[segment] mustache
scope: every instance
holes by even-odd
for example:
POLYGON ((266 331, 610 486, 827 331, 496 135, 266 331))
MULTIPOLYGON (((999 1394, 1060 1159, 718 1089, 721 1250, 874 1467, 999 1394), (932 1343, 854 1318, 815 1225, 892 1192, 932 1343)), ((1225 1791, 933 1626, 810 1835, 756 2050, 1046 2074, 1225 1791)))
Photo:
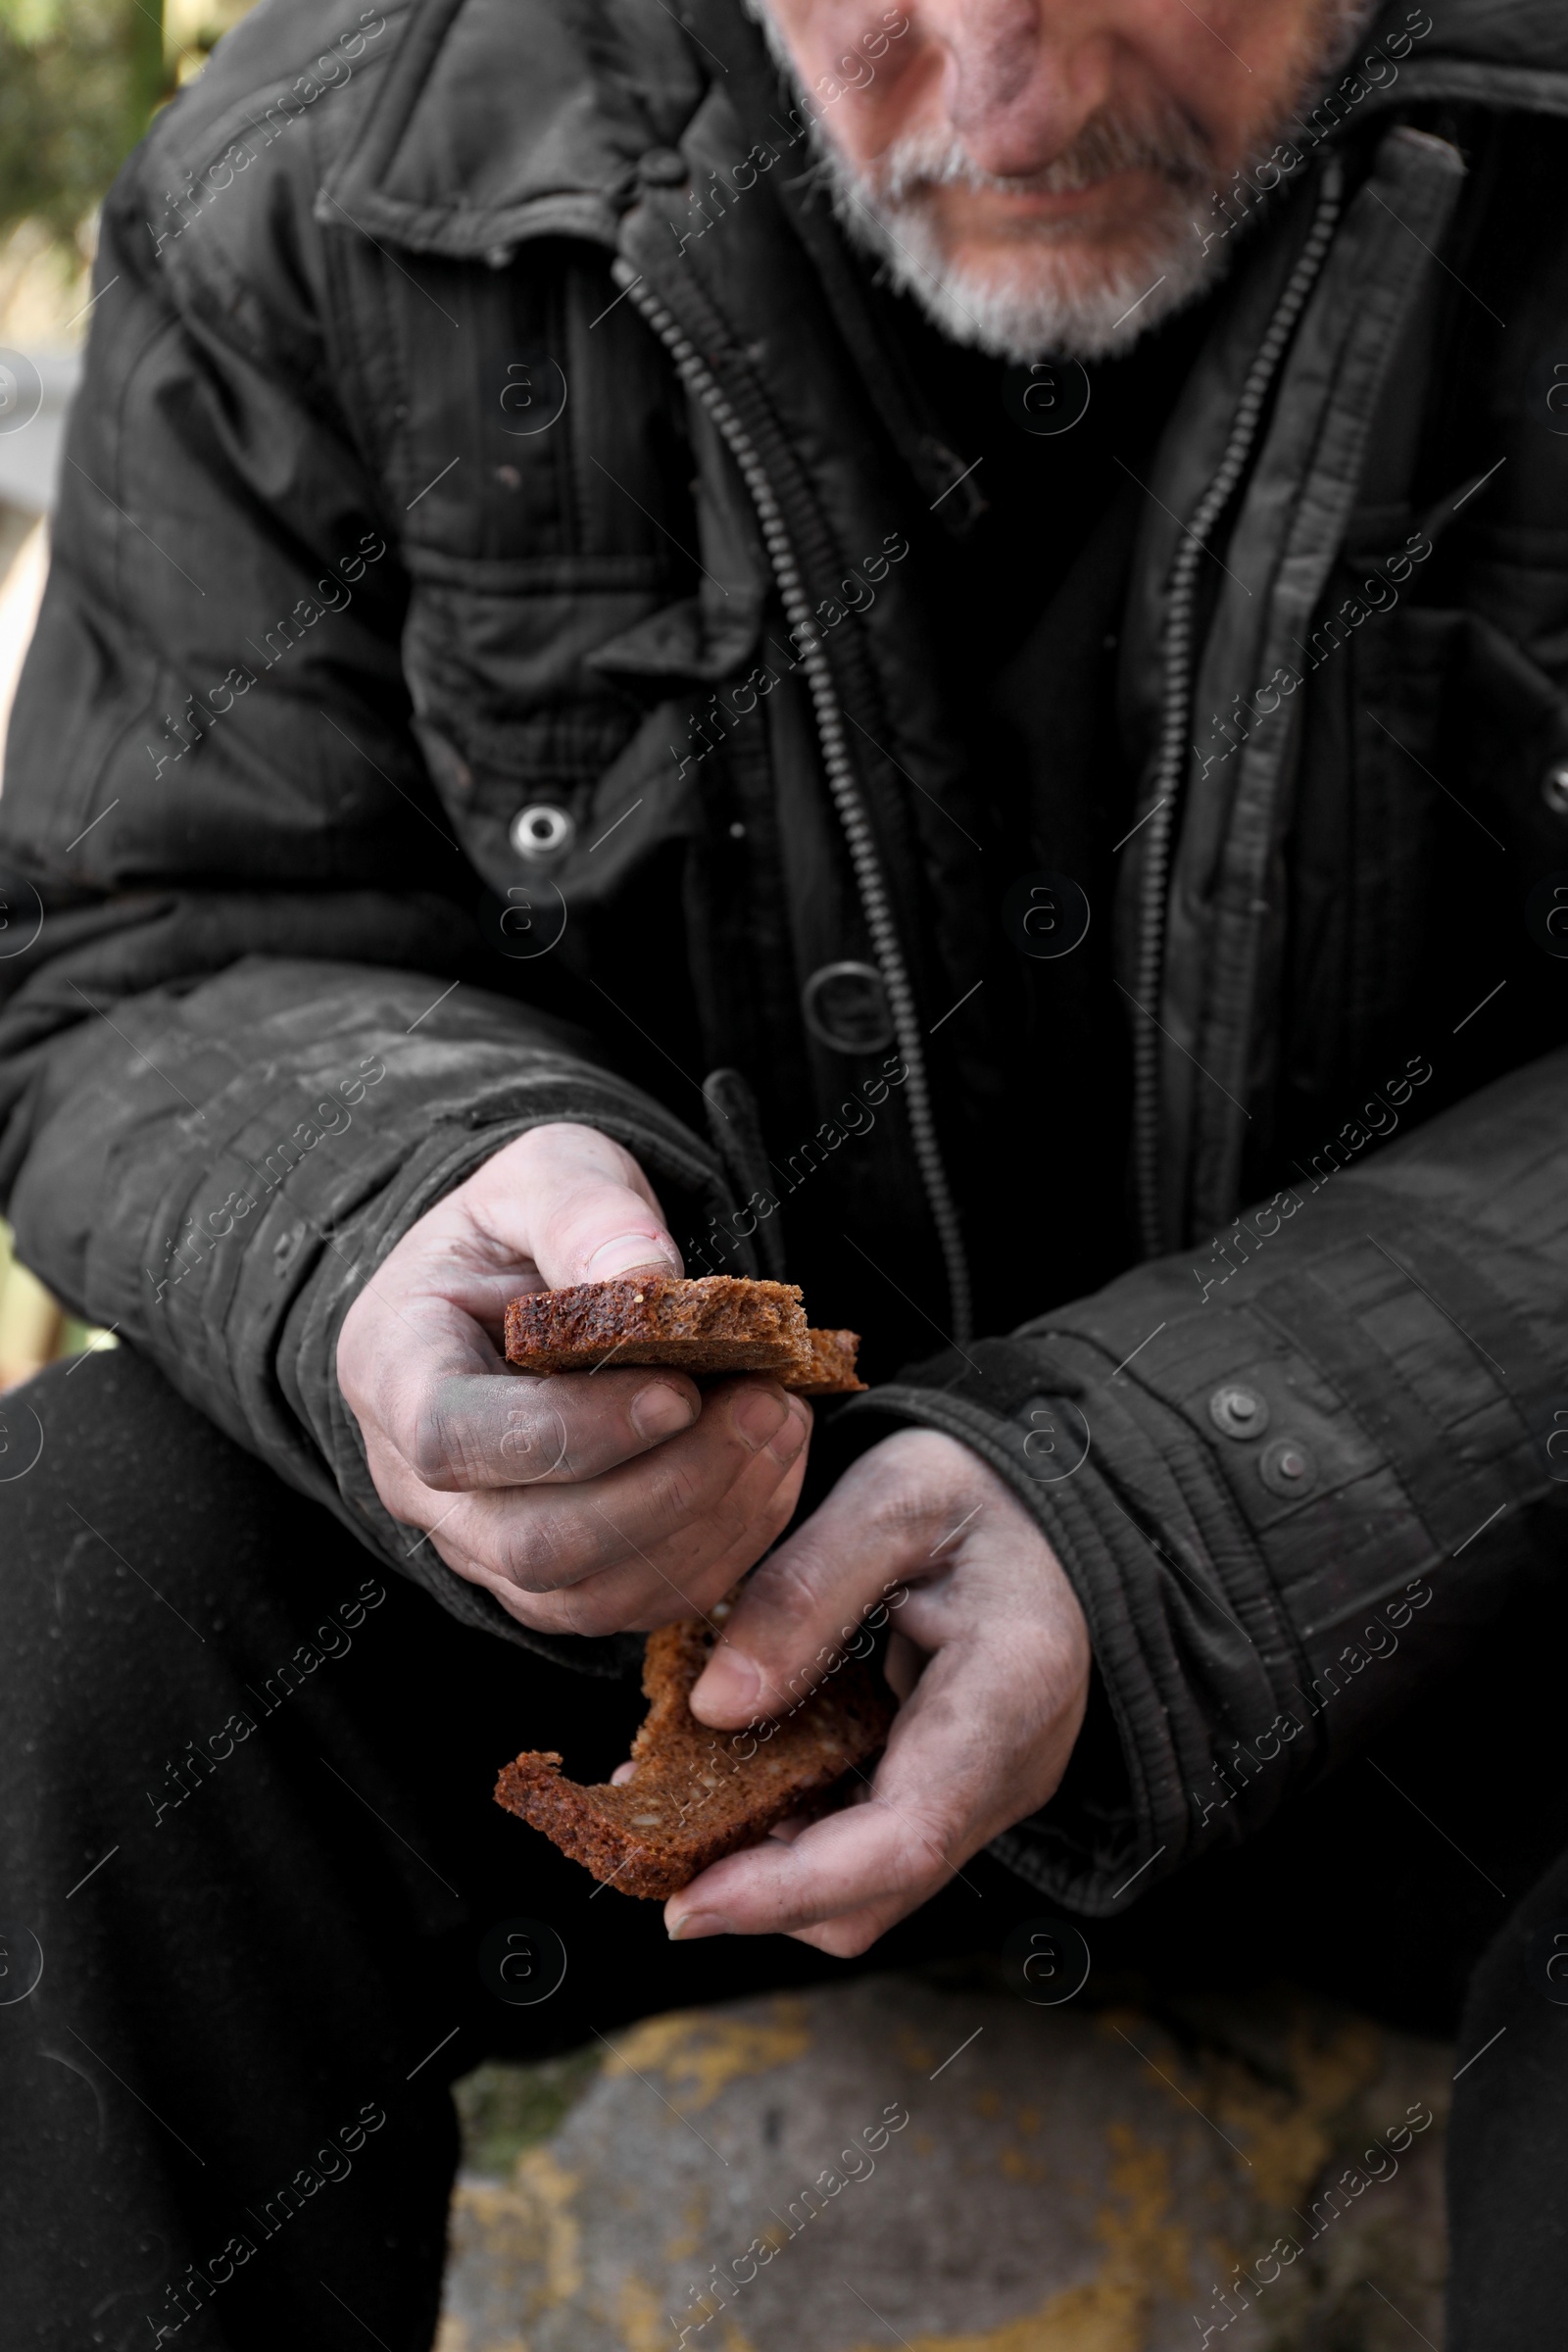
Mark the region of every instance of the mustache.
POLYGON ((865 172, 865 187, 874 198, 890 206, 906 205, 940 187, 956 186, 975 191, 1057 195, 1078 194, 1124 169, 1152 171, 1186 195, 1197 194, 1212 182, 1215 167, 1210 148, 1196 124, 1175 105, 1138 110, 1108 104, 1092 116, 1066 150, 1038 172, 1012 177, 985 172, 969 154, 960 135, 934 127, 909 133, 892 142, 865 172))

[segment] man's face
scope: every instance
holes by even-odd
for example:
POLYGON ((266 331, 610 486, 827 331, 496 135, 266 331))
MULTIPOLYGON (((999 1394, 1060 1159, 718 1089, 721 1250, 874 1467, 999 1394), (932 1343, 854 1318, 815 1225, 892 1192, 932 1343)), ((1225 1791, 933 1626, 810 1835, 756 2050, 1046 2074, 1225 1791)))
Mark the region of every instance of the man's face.
POLYGON ((1211 198, 1250 157, 1267 153, 1297 107, 1338 64, 1370 8, 1363 0, 751 0, 809 97, 846 228, 885 262, 894 280, 921 301, 950 335, 1016 359, 1094 355, 1119 347, 1193 294, 1213 271, 1203 241, 1215 223, 1211 198))

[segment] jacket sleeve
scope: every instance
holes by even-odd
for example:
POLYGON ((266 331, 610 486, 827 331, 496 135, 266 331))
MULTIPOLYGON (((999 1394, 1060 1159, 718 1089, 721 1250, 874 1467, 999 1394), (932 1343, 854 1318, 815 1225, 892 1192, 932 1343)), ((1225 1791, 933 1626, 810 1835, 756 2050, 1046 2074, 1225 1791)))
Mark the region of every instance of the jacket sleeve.
MULTIPOLYGON (((478 944, 478 880, 446 825, 412 731, 399 644, 407 593, 380 495, 334 402, 313 318, 310 257, 266 190, 235 195, 223 222, 227 296, 147 229, 133 163, 106 210, 89 362, 69 435, 49 584, 13 716, 0 822, 0 1188, 23 1256, 70 1306, 131 1341, 219 1424, 469 1623, 529 1642, 488 1595, 459 1580, 379 1506, 333 1370, 345 1309, 400 1234, 490 1152, 533 1124, 567 1117, 603 1128, 638 1155, 674 1216, 725 1204, 713 1155, 674 1116, 618 1075, 592 1042, 504 992, 528 976, 478 944), (232 275, 247 235, 255 267, 232 275)), ((614 1668, 615 1643, 534 1642, 579 1664, 614 1668)))
POLYGON ((1215 1248, 1144 1265, 1091 1298, 918 1369, 846 1408, 838 1429, 858 1443, 896 1423, 938 1427, 978 1450, 1036 1514, 1086 1609, 1099 1672, 1091 1726, 1055 1801, 998 1841, 1004 1859, 1048 1893, 1095 1916, 1115 1912, 1202 1850, 1252 1836, 1294 1791, 1371 1740, 1414 1695, 1462 1662, 1475 1632, 1561 1552, 1568 1489, 1568 1054, 1514 1073, 1365 1159, 1318 1157, 1312 1178, 1247 1214, 1215 1248))

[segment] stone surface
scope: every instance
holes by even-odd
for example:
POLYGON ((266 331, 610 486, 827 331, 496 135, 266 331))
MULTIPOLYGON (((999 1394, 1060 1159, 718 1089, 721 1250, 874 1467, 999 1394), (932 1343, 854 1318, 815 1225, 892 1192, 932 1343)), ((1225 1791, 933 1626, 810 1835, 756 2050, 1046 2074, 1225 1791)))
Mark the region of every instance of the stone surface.
POLYGON ((1442 2343, 1442 2132, 1452 2062, 1448 2051, 1290 1992, 1225 2005, 1030 2007, 994 1978, 972 1971, 858 1980, 837 1987, 656 2018, 615 2035, 612 2055, 536 2070, 488 2067, 460 2091, 471 2152, 456 2197, 442 2352, 879 2352, 903 2342, 912 2352, 1183 2352, 1207 2341, 1237 2352, 1387 2352, 1442 2343))

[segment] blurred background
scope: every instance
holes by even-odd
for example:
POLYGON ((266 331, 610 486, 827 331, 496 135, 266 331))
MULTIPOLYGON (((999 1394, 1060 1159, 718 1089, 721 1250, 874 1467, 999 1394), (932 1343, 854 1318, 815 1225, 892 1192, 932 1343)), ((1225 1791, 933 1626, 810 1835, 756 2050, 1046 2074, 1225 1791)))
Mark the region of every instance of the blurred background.
MULTIPOLYGON (((202 68, 219 39, 247 12, 250 0, 0 0, 0 791, 4 741, 16 681, 33 625, 48 561, 48 528, 64 428, 86 336, 99 206, 122 161, 143 135, 156 111, 202 68)), ((16 1384, 54 1356, 88 1345, 94 1336, 69 1318, 12 1255, 9 1233, 0 1223, 0 1389, 16 1384)))

